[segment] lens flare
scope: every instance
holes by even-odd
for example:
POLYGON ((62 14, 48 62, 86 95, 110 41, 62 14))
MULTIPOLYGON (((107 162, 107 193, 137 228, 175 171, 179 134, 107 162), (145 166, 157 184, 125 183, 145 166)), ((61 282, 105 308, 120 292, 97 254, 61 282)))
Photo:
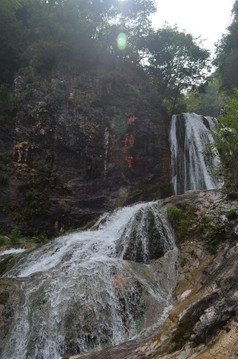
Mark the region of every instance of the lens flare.
POLYGON ((119 49, 120 50, 124 50, 126 48, 127 42, 127 37, 125 33, 120 33, 117 37, 117 45, 119 49))

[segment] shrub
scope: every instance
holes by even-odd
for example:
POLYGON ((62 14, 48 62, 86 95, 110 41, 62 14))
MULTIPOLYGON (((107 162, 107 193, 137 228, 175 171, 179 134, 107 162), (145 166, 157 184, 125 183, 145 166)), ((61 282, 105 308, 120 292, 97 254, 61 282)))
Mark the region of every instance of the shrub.
POLYGON ((208 216, 203 216, 199 222, 196 227, 196 233, 200 235, 205 235, 207 232, 209 227, 209 223, 213 220, 212 217, 208 216))
POLYGON ((42 234, 38 235, 35 235, 31 237, 33 238, 29 239, 29 242, 34 243, 42 244, 47 242, 48 241, 47 237, 42 234))
POLYGON ((219 223, 214 226, 210 226, 207 237, 207 241, 209 249, 212 253, 214 253, 217 245, 219 244, 221 240, 225 239, 225 226, 223 223, 219 223))
POLYGON ((171 224, 174 229, 176 234, 179 239, 187 239, 190 233, 190 232, 193 222, 194 217, 195 209, 193 206, 186 202, 182 203, 184 204, 174 205, 170 205, 167 210, 167 212, 168 218, 171 224))
POLYGON ((0 293, 0 304, 2 305, 6 303, 8 301, 9 297, 9 293, 8 291, 4 291, 0 293))
POLYGON ((16 228, 12 230, 9 236, 10 242, 14 244, 19 243, 21 236, 19 230, 16 228))
POLYGON ((238 198, 238 110, 237 112, 238 104, 238 89, 236 88, 232 97, 226 106, 226 110, 224 114, 218 118, 218 120, 215 144, 220 155, 222 165, 224 180, 224 189, 227 194, 232 198, 238 198))
POLYGON ((237 214, 235 210, 236 209, 229 209, 231 210, 227 211, 226 216, 229 221, 237 218, 237 214))

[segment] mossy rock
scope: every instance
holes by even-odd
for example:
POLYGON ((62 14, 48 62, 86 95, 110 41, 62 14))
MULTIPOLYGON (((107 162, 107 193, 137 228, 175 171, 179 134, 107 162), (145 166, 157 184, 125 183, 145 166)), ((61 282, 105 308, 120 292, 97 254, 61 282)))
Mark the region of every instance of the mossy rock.
POLYGON ((229 221, 233 220, 237 218, 237 214, 235 209, 230 209, 230 210, 226 212, 226 216, 229 221))
POLYGON ((175 205, 171 205, 168 207, 167 212, 168 218, 175 232, 178 239, 180 240, 184 240, 190 238, 192 226, 196 220, 195 211, 196 213, 196 208, 190 204, 186 202, 183 203, 175 205))
POLYGON ((166 184, 161 184, 160 187, 160 197, 162 198, 166 198, 172 196, 174 193, 173 185, 170 183, 164 183, 166 184))
POLYGON ((6 302, 7 304, 7 302, 9 298, 9 293, 8 291, 4 291, 0 293, 0 305, 4 305, 6 302))
POLYGON ((127 203, 129 204, 134 203, 140 201, 150 201, 155 200, 161 197, 160 188, 157 187, 159 186, 146 186, 148 187, 138 188, 134 189, 129 195, 127 203))

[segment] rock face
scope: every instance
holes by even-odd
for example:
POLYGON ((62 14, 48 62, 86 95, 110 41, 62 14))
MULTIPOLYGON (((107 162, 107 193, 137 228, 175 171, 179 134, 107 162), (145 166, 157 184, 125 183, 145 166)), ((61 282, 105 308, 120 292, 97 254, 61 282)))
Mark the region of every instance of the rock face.
POLYGON ((199 358, 204 359, 236 357, 238 349, 238 307, 237 303, 238 287, 238 247, 237 243, 238 235, 238 202, 229 200, 217 190, 215 191, 192 191, 180 196, 172 197, 165 202, 165 206, 187 202, 196 207, 196 229, 198 224, 204 221, 205 216, 212 218, 211 223, 216 226, 222 223, 224 230, 216 249, 213 253, 209 250, 206 237, 203 231, 199 233, 194 228, 189 239, 181 240, 178 244, 180 251, 179 281, 174 293, 177 303, 171 311, 167 320, 161 329, 154 335, 146 340, 132 341, 117 347, 104 351, 83 356, 83 358, 98 359, 119 358, 143 358, 184 359, 199 358))
POLYGON ((42 232, 51 233, 79 226, 107 210, 141 198, 147 199, 168 194, 170 178, 170 153, 167 132, 168 121, 161 115, 153 102, 147 79, 140 70, 129 66, 118 65, 114 68, 100 68, 90 69, 83 73, 79 69, 56 71, 52 74, 37 76, 31 68, 27 73, 19 75, 15 81, 15 95, 18 100, 15 118, 13 122, 11 137, 7 138, 5 131, 0 134, 1 142, 5 147, 0 149, 11 153, 13 170, 7 184, 1 185, 1 199, 0 218, 10 229, 17 226, 24 232, 42 232))

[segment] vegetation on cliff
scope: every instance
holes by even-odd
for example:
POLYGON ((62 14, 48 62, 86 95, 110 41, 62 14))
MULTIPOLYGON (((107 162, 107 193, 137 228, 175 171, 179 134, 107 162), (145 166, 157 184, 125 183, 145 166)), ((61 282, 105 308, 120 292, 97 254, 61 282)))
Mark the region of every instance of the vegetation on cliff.
MULTIPOLYGON (((194 111, 205 114, 216 115, 220 107, 226 99, 225 95, 217 95, 219 86, 229 94, 233 93, 233 88, 238 85, 237 62, 238 45, 237 36, 238 23, 237 18, 238 8, 236 0, 233 9, 233 21, 217 46, 217 51, 214 62, 217 68, 216 72, 209 79, 209 52, 201 47, 199 43, 189 34, 182 33, 176 28, 166 27, 156 30, 151 27, 150 16, 155 10, 154 0, 118 1, 120 0, 96 1, 59 0, 2 0, 0 12, 0 38, 2 45, 0 51, 0 90, 2 97, 9 91, 17 71, 23 68, 28 72, 34 69, 34 73, 46 73, 58 67, 76 65, 83 72, 89 66, 95 66, 99 63, 116 65, 117 61, 142 67, 149 75, 155 91, 157 100, 160 106, 164 106, 169 113, 185 111, 188 103, 188 109, 194 111), (193 90, 189 97, 184 95, 184 90, 193 90), (120 34, 124 34, 124 45, 120 44, 120 34), (208 79, 208 88, 204 87, 208 79)), ((5 104, 0 103, 0 112, 5 104)))
POLYGON ((231 24, 228 26, 227 31, 223 36, 219 43, 218 42, 215 62, 216 67, 217 65, 217 74, 220 79, 221 87, 230 95, 232 95, 234 87, 238 87, 238 70, 237 66, 238 60, 238 1, 236 0, 234 2, 232 13, 233 17, 231 24))
POLYGON ((216 140, 216 146, 221 158, 221 169, 224 179, 224 189, 230 196, 238 198, 238 89, 235 87, 233 95, 227 103, 225 111, 223 115, 218 118, 216 140))
POLYGON ((0 48, 0 66, 3 70, 0 79, 1 85, 11 84, 17 71, 21 68, 31 65, 36 72, 44 73, 63 65, 68 66, 75 64, 83 71, 89 66, 95 66, 99 63, 116 63, 120 61, 137 66, 143 66, 149 73, 158 95, 158 100, 164 98, 164 104, 170 110, 174 110, 184 89, 204 82, 205 78, 204 70, 207 66, 209 52, 201 47, 191 35, 180 32, 175 28, 169 27, 156 31, 151 27, 150 16, 156 9, 153 0, 128 0, 123 2, 118 0, 104 1, 85 1, 69 0, 65 1, 31 0, 3 0, 0 8, 1 42, 5 45, 0 48))
POLYGON ((238 72, 237 68, 238 56, 238 1, 234 0, 232 15, 233 15, 231 24, 227 28, 226 32, 221 39, 216 45, 216 51, 213 59, 213 63, 215 70, 208 78, 207 86, 201 86, 199 90, 196 89, 190 93, 187 98, 188 108, 189 111, 193 110, 194 111, 205 115, 218 116, 220 108, 225 105, 233 94, 234 88, 238 87, 238 72))

